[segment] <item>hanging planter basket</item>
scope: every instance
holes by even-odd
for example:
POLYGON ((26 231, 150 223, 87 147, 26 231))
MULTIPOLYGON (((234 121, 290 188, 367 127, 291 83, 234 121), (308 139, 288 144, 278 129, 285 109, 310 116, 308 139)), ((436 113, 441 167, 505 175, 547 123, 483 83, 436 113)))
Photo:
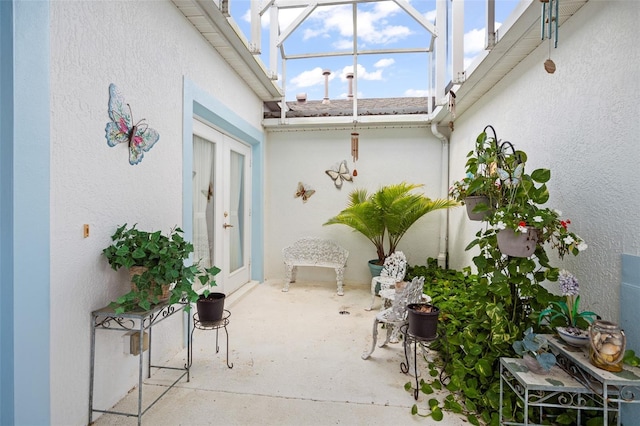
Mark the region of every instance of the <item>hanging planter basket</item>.
POLYGON ((494 212, 490 203, 489 197, 485 196, 469 196, 464 199, 464 201, 468 217, 471 221, 483 221, 494 212), (473 211, 477 205, 482 203, 487 206, 487 209, 479 212, 475 212, 473 211))
POLYGON ((503 254, 513 257, 530 257, 535 251, 538 240, 538 231, 534 228, 528 228, 526 232, 517 232, 512 229, 507 228, 499 231, 497 234, 497 241, 498 247, 503 254))
POLYGON ((424 303, 407 304, 409 326, 408 324, 408 333, 423 340, 434 339, 437 337, 437 328, 439 312, 439 308, 430 304, 424 303))

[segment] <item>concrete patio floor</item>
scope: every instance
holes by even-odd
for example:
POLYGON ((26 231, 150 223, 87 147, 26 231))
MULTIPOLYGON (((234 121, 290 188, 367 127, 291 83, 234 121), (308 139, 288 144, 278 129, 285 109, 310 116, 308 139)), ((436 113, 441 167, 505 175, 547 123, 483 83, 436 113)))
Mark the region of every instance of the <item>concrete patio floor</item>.
MULTIPOLYGON (((183 379, 142 416, 142 423, 150 425, 361 425, 468 425, 463 417, 447 412, 441 422, 411 414, 411 407, 416 403, 412 394, 404 390, 405 383, 416 380, 399 369, 404 357, 402 344, 398 343, 376 349, 368 360, 361 359, 362 352, 371 346, 373 319, 380 305, 379 298, 373 311, 364 310, 370 302, 369 285, 345 285, 345 296, 337 296, 335 283, 300 282, 292 284, 289 293, 282 293, 282 280, 274 280, 259 284, 248 284, 227 298, 225 306, 231 313, 229 326, 229 363, 233 364, 232 370, 227 367, 225 334, 220 330, 220 351, 215 354, 215 332, 195 329, 190 383, 183 379)), ((143 390, 144 399, 150 401, 165 390, 172 370, 156 370, 145 382, 143 390)), ((104 414, 95 421, 94 425, 136 425, 138 418, 104 414)), ((132 391, 112 409, 116 411, 137 412, 137 391, 132 391)), ((425 395, 421 393, 417 402, 421 413, 427 412, 427 400, 433 397, 441 399, 447 394, 425 395)), ((186 360, 186 350, 182 350, 169 364, 178 366, 186 360)), ((379 341, 384 340, 385 330, 380 330, 379 341)), ((419 368, 427 362, 419 357, 419 368)))

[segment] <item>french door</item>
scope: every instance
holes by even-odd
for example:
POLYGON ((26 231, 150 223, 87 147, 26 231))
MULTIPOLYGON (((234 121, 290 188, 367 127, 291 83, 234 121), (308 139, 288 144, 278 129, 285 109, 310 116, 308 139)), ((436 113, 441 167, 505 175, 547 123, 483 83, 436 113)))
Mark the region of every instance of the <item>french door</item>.
POLYGON ((207 266, 216 265, 222 270, 216 277, 217 291, 230 294, 250 280, 250 236, 251 152, 250 147, 239 141, 222 133, 198 120, 194 120, 193 151, 193 230, 194 258, 207 266))

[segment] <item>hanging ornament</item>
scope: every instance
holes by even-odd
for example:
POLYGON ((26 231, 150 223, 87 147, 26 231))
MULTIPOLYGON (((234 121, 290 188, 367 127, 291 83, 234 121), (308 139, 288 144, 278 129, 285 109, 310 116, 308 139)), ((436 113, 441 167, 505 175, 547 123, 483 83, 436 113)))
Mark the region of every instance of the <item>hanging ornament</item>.
POLYGON ((353 176, 357 176, 357 171, 355 167, 356 163, 358 159, 358 153, 359 145, 358 147, 359 139, 359 133, 355 132, 355 125, 354 127, 354 132, 351 133, 351 152, 354 165, 353 171, 352 174, 353 176))
POLYGON ((541 21, 541 37, 543 41, 547 37, 549 40, 549 57, 544 63, 544 68, 548 73, 553 74, 556 69, 556 64, 550 59, 551 51, 551 40, 553 37, 554 43, 554 48, 557 48, 558 40, 558 31, 559 21, 558 17, 559 7, 559 0, 539 0, 542 4, 541 21))
POLYGON ((449 93, 449 98, 448 109, 451 114, 454 119, 456 115, 456 96, 454 92, 455 91, 450 90, 449 93))

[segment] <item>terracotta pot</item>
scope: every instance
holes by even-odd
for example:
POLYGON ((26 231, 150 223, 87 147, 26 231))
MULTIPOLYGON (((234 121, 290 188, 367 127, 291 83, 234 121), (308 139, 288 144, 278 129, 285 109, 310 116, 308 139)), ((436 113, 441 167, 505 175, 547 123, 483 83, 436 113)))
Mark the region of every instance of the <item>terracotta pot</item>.
POLYGON ((503 254, 514 257, 530 257, 535 251, 538 240, 538 234, 537 230, 529 227, 526 233, 515 232, 514 230, 508 228, 499 231, 497 235, 497 242, 499 248, 503 254))

